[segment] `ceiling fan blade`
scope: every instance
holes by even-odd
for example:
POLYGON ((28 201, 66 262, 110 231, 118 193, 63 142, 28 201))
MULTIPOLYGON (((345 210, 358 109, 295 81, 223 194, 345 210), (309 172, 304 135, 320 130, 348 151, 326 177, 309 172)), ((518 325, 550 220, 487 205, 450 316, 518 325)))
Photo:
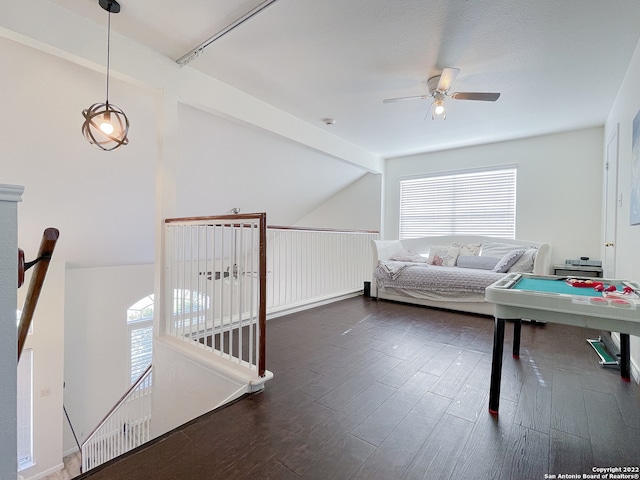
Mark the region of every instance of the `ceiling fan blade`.
POLYGON ((451 94, 451 98, 459 100, 465 100, 488 101, 496 101, 500 97, 500 93, 492 93, 470 92, 456 92, 451 94))
POLYGON ((411 100, 421 99, 426 99, 431 98, 431 95, 426 94, 426 95, 413 96, 385 99, 384 98, 383 103, 389 103, 402 101, 411 100))
POLYGON ((451 87, 453 83, 459 72, 459 68, 446 67, 448 68, 444 68, 442 72, 436 88, 439 91, 443 92, 447 92, 451 87))

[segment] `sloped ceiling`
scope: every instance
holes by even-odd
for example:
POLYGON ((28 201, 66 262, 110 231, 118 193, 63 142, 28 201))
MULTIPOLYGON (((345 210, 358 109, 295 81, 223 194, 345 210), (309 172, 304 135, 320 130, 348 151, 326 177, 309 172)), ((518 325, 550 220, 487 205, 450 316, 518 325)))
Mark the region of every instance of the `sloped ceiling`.
POLYGON ((213 207, 217 213, 227 213, 233 208, 239 208, 241 212, 267 212, 268 223, 272 225, 293 225, 318 205, 362 176, 362 170, 348 163, 336 161, 292 142, 288 142, 258 129, 250 128, 185 105, 180 105, 178 110, 180 167, 176 173, 176 216, 181 217, 188 216, 211 215, 213 207))
MULTIPOLYGON (((323 117, 337 120, 330 131, 369 151, 386 157, 521 137, 603 124, 640 36, 640 5, 632 0, 546 0, 531 2, 512 0, 484 1, 452 0, 279 0, 206 48, 188 67, 197 69, 314 124, 321 125, 323 117), (433 121, 428 113, 429 101, 382 104, 384 98, 426 94, 426 79, 449 66, 461 69, 452 91, 489 91, 503 94, 496 103, 449 100, 446 121, 433 121)), ((164 0, 121 0, 122 10, 112 21, 112 28, 176 60, 264 1, 260 0, 183 0, 178 4, 164 0)), ((94 1, 54 0, 58 4, 100 22, 106 22, 106 14, 94 1)))

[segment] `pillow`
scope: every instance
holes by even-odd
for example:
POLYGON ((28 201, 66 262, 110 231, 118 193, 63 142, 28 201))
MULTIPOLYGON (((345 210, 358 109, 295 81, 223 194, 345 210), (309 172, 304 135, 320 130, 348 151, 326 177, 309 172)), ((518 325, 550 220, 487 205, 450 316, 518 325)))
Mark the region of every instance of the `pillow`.
POLYGON ((497 264, 500 258, 496 257, 483 256, 471 255, 460 255, 457 259, 457 266, 463 268, 469 268, 485 270, 492 270, 497 264))
POLYGON ((457 258, 459 254, 459 249, 452 246, 445 246, 431 245, 429 252, 428 263, 438 266, 455 266, 457 258))
POLYGON ((500 273, 506 273, 511 267, 524 253, 527 249, 522 248, 520 249, 511 251, 503 256, 498 262, 492 270, 492 271, 500 273))
POLYGON ((460 256, 476 256, 480 254, 481 244, 471 244, 453 243, 452 246, 458 248, 460 256))
POLYGON ((538 249, 536 248, 528 248, 523 254, 513 265, 509 268, 508 273, 532 273, 534 268, 534 264, 538 249))
POLYGON ((526 248, 520 245, 494 242, 483 242, 481 248, 480 255, 485 256, 494 256, 500 258, 514 250, 526 248))
POLYGON ((402 250, 395 253, 388 260, 395 261, 403 262, 424 263, 428 263, 428 259, 419 254, 411 251, 406 250, 402 250))

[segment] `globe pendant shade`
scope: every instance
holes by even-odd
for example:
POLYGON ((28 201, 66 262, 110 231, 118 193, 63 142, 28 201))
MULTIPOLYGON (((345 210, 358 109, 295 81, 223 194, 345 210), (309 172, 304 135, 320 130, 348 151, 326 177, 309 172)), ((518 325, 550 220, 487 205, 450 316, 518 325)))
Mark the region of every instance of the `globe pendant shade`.
POLYGON ((100 149, 107 151, 111 151, 128 144, 128 140, 127 136, 129 127, 129 120, 121 109, 114 105, 107 103, 97 103, 92 105, 87 109, 82 112, 85 119, 82 128, 83 135, 89 143, 100 149))

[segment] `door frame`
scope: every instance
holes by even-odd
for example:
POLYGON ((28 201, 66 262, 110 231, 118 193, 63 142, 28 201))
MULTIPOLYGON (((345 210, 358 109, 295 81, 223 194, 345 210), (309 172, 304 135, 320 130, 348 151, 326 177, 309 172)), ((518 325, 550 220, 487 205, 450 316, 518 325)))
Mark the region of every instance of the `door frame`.
POLYGON ((618 178, 617 178, 619 158, 619 123, 617 123, 605 146, 604 164, 603 195, 602 251, 603 269, 604 278, 615 278, 616 266, 617 211, 619 206, 618 191, 618 178), (612 187, 613 191, 609 191, 612 187))

